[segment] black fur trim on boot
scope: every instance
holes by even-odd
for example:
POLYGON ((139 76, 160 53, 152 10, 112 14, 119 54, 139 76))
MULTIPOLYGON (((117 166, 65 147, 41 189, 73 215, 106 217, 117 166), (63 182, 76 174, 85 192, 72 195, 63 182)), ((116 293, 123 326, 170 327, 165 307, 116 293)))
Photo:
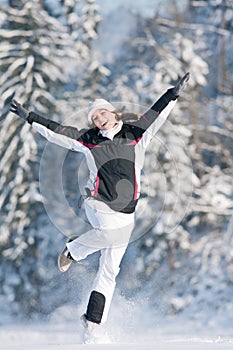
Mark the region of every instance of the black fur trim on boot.
POLYGON ((96 291, 92 291, 90 296, 89 301, 87 308, 87 310, 85 316, 88 321, 99 324, 101 323, 101 321, 105 305, 105 296, 102 294, 96 291))

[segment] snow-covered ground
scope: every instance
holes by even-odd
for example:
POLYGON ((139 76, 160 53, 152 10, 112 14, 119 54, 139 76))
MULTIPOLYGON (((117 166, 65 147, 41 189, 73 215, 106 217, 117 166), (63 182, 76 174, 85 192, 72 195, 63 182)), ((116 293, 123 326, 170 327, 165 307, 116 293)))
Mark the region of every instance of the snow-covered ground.
POLYGON ((39 320, 31 322, 13 322, 7 318, 3 323, 4 318, 1 318, 0 333, 0 350, 50 350, 54 349, 63 350, 102 349, 113 350, 126 349, 145 350, 216 350, 220 350, 233 349, 233 336, 232 325, 227 323, 225 327, 219 324, 217 318, 215 323, 211 326, 200 320, 195 320, 183 314, 168 316, 159 315, 159 309, 156 313, 147 303, 136 303, 132 300, 128 300, 117 294, 114 298, 113 303, 107 324, 103 326, 101 334, 107 334, 111 343, 105 343, 107 336, 102 336, 98 344, 83 344, 83 329, 79 320, 79 316, 83 309, 84 304, 79 306, 68 304, 61 307, 56 310, 44 321, 39 320))
POLYGON ((49 350, 56 349, 63 350, 86 349, 105 349, 116 350, 121 349, 150 350, 154 349, 159 350, 180 350, 184 349, 191 350, 202 350, 215 349, 224 350, 233 348, 233 337, 221 336, 214 334, 210 336, 187 335, 185 330, 184 333, 175 334, 174 326, 171 333, 167 330, 163 331, 160 329, 152 329, 142 334, 140 330, 133 336, 128 336, 122 332, 122 340, 118 339, 109 344, 82 344, 81 331, 73 323, 69 324, 60 324, 56 326, 48 324, 18 325, 9 325, 0 327, 0 349, 5 350, 9 349, 14 350, 22 349, 27 350, 49 350))

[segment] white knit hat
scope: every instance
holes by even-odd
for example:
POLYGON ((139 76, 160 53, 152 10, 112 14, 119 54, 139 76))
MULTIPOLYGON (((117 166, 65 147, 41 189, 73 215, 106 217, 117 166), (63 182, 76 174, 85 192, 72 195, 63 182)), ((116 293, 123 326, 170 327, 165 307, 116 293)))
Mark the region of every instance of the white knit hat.
POLYGON ((113 105, 104 99, 95 99, 94 101, 90 101, 88 111, 88 122, 91 123, 92 121, 92 119, 91 119, 94 112, 99 109, 105 109, 111 112, 115 111, 115 109, 113 105))

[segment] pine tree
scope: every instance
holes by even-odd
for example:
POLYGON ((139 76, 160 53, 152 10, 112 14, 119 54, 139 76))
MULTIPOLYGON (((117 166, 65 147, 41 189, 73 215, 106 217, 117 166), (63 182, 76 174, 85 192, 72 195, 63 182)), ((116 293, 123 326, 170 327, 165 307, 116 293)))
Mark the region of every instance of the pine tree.
POLYGON ((81 24, 79 37, 81 41, 86 43, 88 50, 84 53, 83 57, 87 65, 86 75, 82 89, 84 92, 83 96, 90 99, 102 96, 105 93, 108 80, 108 78, 111 74, 110 70, 101 63, 98 59, 98 55, 97 51, 95 47, 95 41, 98 37, 98 27, 101 21, 101 17, 99 13, 99 6, 95 2, 95 0, 85 0, 83 5, 80 11, 80 20, 81 24), (91 91, 91 95, 87 95, 85 91, 91 91))
MULTIPOLYGON (((197 86, 195 93, 191 95, 195 98, 195 103, 190 106, 191 127, 193 134, 193 142, 195 146, 192 151, 194 170, 200 179, 200 184, 201 188, 197 189, 196 198, 196 209, 203 213, 206 220, 214 213, 216 214, 216 225, 219 220, 217 212, 224 221, 229 214, 230 205, 226 206, 223 205, 222 210, 210 204, 214 194, 209 192, 213 178, 217 176, 228 183, 228 177, 231 172, 232 166, 232 138, 231 134, 232 126, 230 101, 232 92, 232 75, 229 73, 232 68, 232 56, 230 53, 233 31, 232 26, 233 9, 229 1, 216 2, 214 1, 206 1, 199 5, 198 2, 190 3, 190 9, 193 21, 200 24, 196 27, 197 31, 190 31, 189 36, 196 36, 195 42, 199 42, 199 51, 208 63, 209 74, 205 90, 201 89, 197 86), (214 55, 209 55, 210 51, 214 51, 214 55)), ((215 196, 219 198, 219 191, 218 186, 215 186, 215 196)), ((229 197, 225 191, 225 203, 227 203, 229 197)))
POLYGON ((1 175, 0 179, 1 231, 0 245, 2 269, 0 274, 1 286, 1 293, 6 294, 6 298, 12 302, 16 312, 20 307, 26 314, 36 310, 40 307, 40 289, 47 278, 43 271, 41 261, 38 263, 39 245, 44 237, 38 236, 38 226, 44 214, 41 197, 38 190, 38 155, 40 151, 34 136, 28 124, 23 124, 21 120, 7 111, 12 95, 27 107, 43 114, 48 114, 56 111, 56 96, 59 92, 59 88, 65 83, 66 72, 65 67, 73 58, 77 58, 77 54, 73 49, 72 40, 63 26, 57 21, 42 10, 40 2, 34 1, 18 1, 11 6, 2 8, 3 17, 0 32, 1 75, 0 80, 1 108, 2 112, 0 132, 1 136, 0 167, 1 175))
POLYGON ((60 17, 64 23, 65 22, 70 34, 74 41, 75 48, 82 59, 76 67, 76 74, 74 74, 70 84, 70 89, 71 93, 67 92, 66 96, 68 97, 72 106, 77 107, 77 99, 79 103, 78 106, 79 110, 87 107, 89 100, 98 97, 104 97, 111 73, 111 72, 107 67, 100 62, 99 58, 98 48, 95 43, 98 38, 98 29, 102 19, 99 13, 99 7, 94 0, 62 0, 62 11, 60 11, 60 17))
MULTIPOLYGON (((191 2, 192 16, 186 12, 168 19, 157 17, 155 21, 143 22, 143 27, 137 26, 140 36, 131 41, 136 44, 130 56, 130 66, 134 75, 128 70, 126 83, 134 82, 136 91, 142 90, 142 95, 150 96, 166 83, 176 79, 176 72, 188 70, 192 73, 188 86, 187 94, 183 93, 176 109, 177 113, 172 119, 173 127, 183 132, 184 147, 183 154, 173 130, 163 127, 158 136, 163 142, 165 149, 161 148, 161 154, 154 145, 153 150, 164 172, 150 175, 155 189, 150 191, 154 196, 154 204, 150 202, 153 209, 146 212, 153 218, 160 208, 158 203, 166 203, 157 222, 151 229, 138 243, 138 262, 137 266, 140 278, 149 277, 151 290, 150 294, 153 299, 155 295, 166 305, 170 303, 166 292, 164 300, 162 295, 168 287, 170 293, 180 297, 172 299, 169 312, 178 312, 185 308, 206 303, 205 299, 208 287, 214 296, 210 305, 221 309, 222 297, 231 302, 224 290, 229 292, 232 281, 232 255, 229 250, 229 242, 232 242, 232 219, 226 235, 224 231, 232 212, 232 136, 231 87, 232 56, 228 54, 232 41, 232 6, 223 7, 230 2, 205 1, 201 1, 198 9, 199 1, 191 2), (172 232, 168 232, 167 218, 169 218, 169 210, 176 215, 172 219, 176 218, 185 206, 180 205, 174 200, 177 183, 174 170, 166 145, 169 145, 177 159, 176 167, 182 169, 180 198, 189 203, 188 210, 183 219, 172 232), (193 194, 191 198, 186 196, 186 188, 190 179, 193 183, 193 194), (223 34, 227 45, 215 45, 223 34), (186 168, 185 161, 190 157, 194 169, 186 168), (133 65, 133 57, 140 57, 139 68, 133 65), (219 48, 225 46, 225 52, 222 63, 219 48), (177 274, 168 270, 167 261, 171 262, 169 266, 177 269, 177 274), (167 188, 162 187, 163 175, 167 181, 167 188), (193 22, 183 21, 176 22, 177 18, 189 19, 193 22), (163 192, 166 188, 168 197, 164 201, 163 192), (208 54, 216 51, 216 55, 208 54), (221 19, 220 24, 216 19, 221 19), (154 68, 151 62, 155 63, 154 68)), ((153 159, 149 155, 148 163, 153 166, 153 159)), ((121 66, 125 68, 126 56, 121 66)), ((129 49, 125 56, 130 54, 129 49)), ((175 220, 170 222, 175 224, 175 220)))

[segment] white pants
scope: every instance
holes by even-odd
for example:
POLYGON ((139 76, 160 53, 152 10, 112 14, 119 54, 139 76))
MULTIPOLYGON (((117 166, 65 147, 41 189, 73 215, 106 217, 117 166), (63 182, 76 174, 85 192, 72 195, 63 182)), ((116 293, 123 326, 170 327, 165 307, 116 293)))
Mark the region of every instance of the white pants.
POLYGON ((113 211, 104 203, 91 198, 85 199, 85 210, 88 219, 93 228, 76 239, 74 241, 67 243, 67 247, 70 252, 72 257, 77 261, 84 259, 89 255, 97 251, 101 251, 98 272, 93 284, 92 290, 102 293, 105 297, 105 305, 101 323, 105 323, 106 322, 110 306, 116 283, 115 280, 120 270, 119 266, 128 244, 134 225, 134 213, 128 214, 113 211))

